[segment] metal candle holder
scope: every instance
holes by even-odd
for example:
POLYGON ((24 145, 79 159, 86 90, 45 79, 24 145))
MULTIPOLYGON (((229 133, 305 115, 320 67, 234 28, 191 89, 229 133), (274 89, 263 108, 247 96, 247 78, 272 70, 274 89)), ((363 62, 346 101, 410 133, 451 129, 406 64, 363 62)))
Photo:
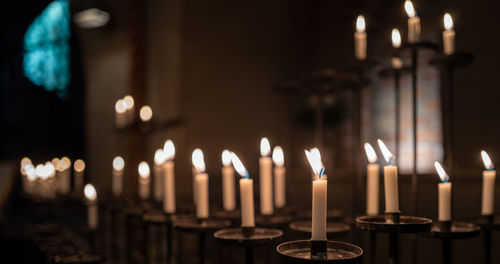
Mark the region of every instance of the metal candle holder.
POLYGON ((280 255, 281 260, 285 263, 295 263, 299 264, 308 263, 361 263, 361 258, 363 251, 361 248, 355 245, 343 242, 331 241, 295 240, 297 241, 291 241, 280 244, 276 249, 280 255))
MULTIPOLYGON (((349 225, 343 223, 327 221, 326 232, 328 238, 338 237, 346 235, 350 232, 351 228, 349 225)), ((302 235, 310 235, 312 231, 312 222, 309 220, 301 220, 297 221, 294 221, 289 224, 289 229, 298 233, 302 235)))
POLYGON ((492 259, 491 253, 492 241, 492 231, 496 231, 500 230, 500 218, 496 217, 493 215, 487 215, 480 219, 472 221, 476 225, 480 226, 484 234, 484 246, 485 264, 490 264, 492 259))

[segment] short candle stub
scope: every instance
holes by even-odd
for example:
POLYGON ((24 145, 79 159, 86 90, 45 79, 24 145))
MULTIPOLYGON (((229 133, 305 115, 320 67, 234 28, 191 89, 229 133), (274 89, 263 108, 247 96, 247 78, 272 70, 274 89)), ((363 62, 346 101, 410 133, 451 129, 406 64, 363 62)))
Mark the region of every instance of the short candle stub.
POLYGON ((439 221, 437 224, 440 229, 446 231, 451 231, 452 222, 450 221, 439 221))
POLYGON ((311 240, 311 252, 310 250, 311 255, 311 259, 325 259, 327 256, 327 240, 311 240))
POLYGON ((242 232, 244 236, 248 238, 248 237, 252 237, 255 233, 255 227, 240 227, 242 228, 242 232))
POLYGON ((399 223, 400 221, 400 212, 387 212, 386 211, 385 216, 386 221, 394 223, 399 223))

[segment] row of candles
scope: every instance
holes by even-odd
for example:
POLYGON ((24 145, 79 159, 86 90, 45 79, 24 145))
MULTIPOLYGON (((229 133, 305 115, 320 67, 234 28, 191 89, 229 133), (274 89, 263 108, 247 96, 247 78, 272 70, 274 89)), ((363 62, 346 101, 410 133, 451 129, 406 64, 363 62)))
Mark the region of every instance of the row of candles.
MULTIPOLYGON (((122 98, 116 101, 115 106, 115 124, 117 128, 123 128, 133 123, 135 118, 135 103, 133 98, 131 95, 127 95, 122 98)), ((146 123, 152 121, 153 113, 152 109, 149 105, 145 105, 140 108, 139 112, 139 116, 142 122, 146 123)))

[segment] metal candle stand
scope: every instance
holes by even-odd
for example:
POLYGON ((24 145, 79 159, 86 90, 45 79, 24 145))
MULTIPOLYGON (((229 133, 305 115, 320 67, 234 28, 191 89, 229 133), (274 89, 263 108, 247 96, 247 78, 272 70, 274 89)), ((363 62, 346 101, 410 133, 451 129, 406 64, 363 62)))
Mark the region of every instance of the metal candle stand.
POLYGON ((283 263, 295 263, 299 264, 308 263, 361 263, 361 258, 363 251, 361 248, 355 245, 343 242, 331 241, 296 240, 283 243, 278 245, 276 249, 280 255, 283 263))
POLYGON ((491 252, 492 242, 492 231, 496 231, 500 230, 500 218, 496 217, 493 215, 488 215, 490 216, 485 216, 481 219, 476 220, 472 221, 476 225, 480 226, 484 234, 484 246, 485 264, 491 264, 492 258, 491 252))
MULTIPOLYGON (((343 223, 327 221, 326 232, 328 238, 340 237, 346 235, 350 232, 351 228, 349 225, 343 223)), ((294 221, 289 224, 289 229, 298 233, 302 235, 310 235, 312 231, 312 222, 309 220, 300 220, 298 221, 294 221)))
POLYGON ((280 229, 259 228, 255 228, 251 227, 249 228, 233 228, 223 229, 218 231, 214 233, 215 240, 225 245, 235 247, 245 247, 245 264, 253 264, 253 249, 256 247, 269 246, 284 234, 280 229))

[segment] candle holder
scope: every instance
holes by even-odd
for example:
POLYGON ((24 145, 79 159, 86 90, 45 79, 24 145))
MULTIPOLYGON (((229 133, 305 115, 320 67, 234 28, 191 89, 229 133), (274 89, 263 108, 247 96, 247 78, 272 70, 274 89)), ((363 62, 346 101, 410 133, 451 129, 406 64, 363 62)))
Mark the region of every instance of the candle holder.
POLYGON ((308 263, 361 263, 361 258, 363 251, 361 248, 355 245, 347 243, 334 241, 327 241, 297 240, 283 243, 277 246, 277 250, 283 263, 295 263, 299 264, 308 263))
MULTIPOLYGON (((328 209, 327 212, 327 220, 336 222, 344 220, 345 216, 343 211, 335 209, 328 209)), ((296 218, 304 220, 308 220, 312 219, 312 210, 310 209, 303 209, 305 210, 300 210, 296 212, 295 216, 296 218)))
POLYGON ((106 263, 106 259, 101 255, 97 254, 88 254, 76 253, 74 254, 65 254, 57 255, 53 257, 53 263, 62 264, 72 264, 76 263, 85 264, 93 264, 106 263))
MULTIPOLYGON (((346 235, 350 232, 351 228, 349 225, 343 223, 327 221, 326 234, 327 232, 327 238, 341 237, 346 235)), ((294 221, 289 224, 289 229, 301 235, 310 235, 312 231, 312 221, 305 220, 303 221, 294 221)))
POLYGON ((256 216, 255 221, 256 225, 259 226, 272 228, 276 228, 285 227, 288 223, 292 221, 293 217, 289 214, 274 214, 272 215, 260 215, 256 216))
POLYGON ((496 231, 500 230, 500 218, 496 217, 493 215, 482 215, 484 216, 480 219, 475 220, 471 221, 473 223, 479 226, 483 232, 484 234, 484 256, 485 264, 490 264, 492 259, 491 253, 492 243, 492 231, 496 231))
POLYGON ((223 229, 218 231, 214 233, 214 237, 216 241, 220 242, 221 244, 233 247, 245 247, 245 264, 253 264, 253 248, 258 247, 268 246, 272 244, 279 238, 284 234, 280 229, 258 228, 251 227, 249 228, 233 228, 223 229))

